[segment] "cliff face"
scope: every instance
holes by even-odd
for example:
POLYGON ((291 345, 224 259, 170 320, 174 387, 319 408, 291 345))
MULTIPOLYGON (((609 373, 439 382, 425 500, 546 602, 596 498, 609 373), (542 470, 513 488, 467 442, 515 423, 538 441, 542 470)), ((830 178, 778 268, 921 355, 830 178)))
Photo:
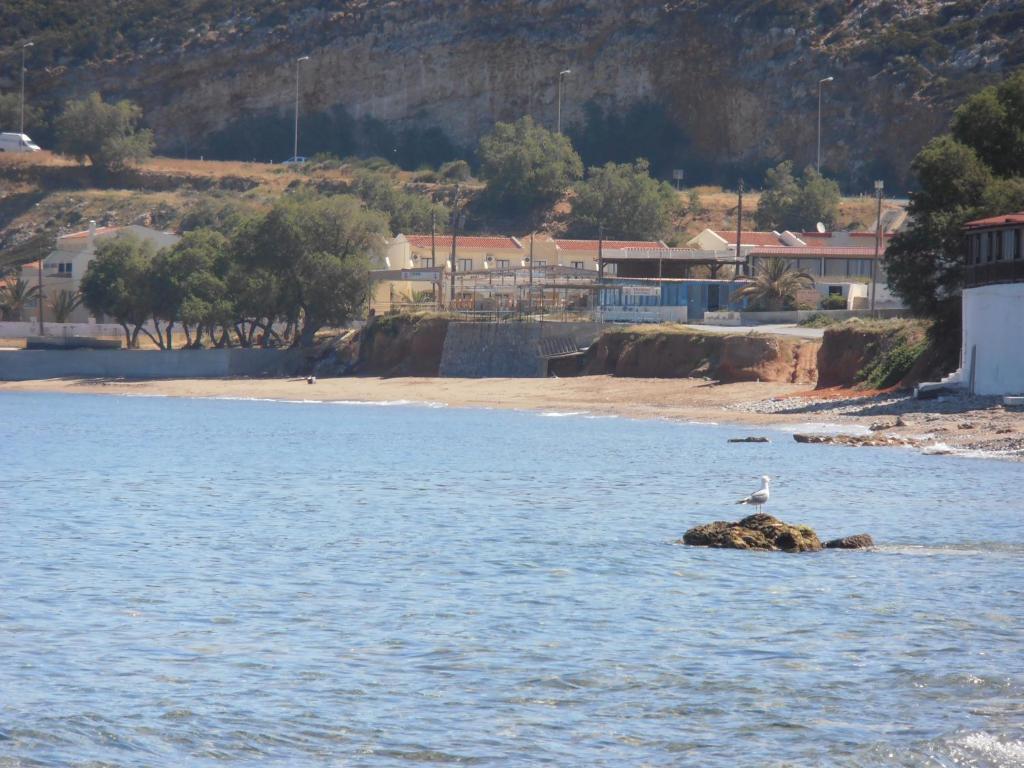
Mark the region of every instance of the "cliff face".
POLYGON ((680 166, 715 168, 720 180, 733 180, 735 169, 759 169, 789 157, 798 166, 813 162, 816 144, 818 79, 834 74, 836 81, 825 86, 822 137, 826 168, 858 187, 880 174, 903 189, 910 159, 926 140, 943 129, 953 108, 967 94, 1024 60, 1024 15, 1017 0, 943 2, 939 0, 728 0, 622 0, 505 0, 501 2, 394 0, 384 3, 337 1, 290 13, 285 24, 228 14, 183 32, 180 39, 154 39, 110 61, 83 66, 74 61, 32 78, 37 97, 54 100, 98 89, 108 96, 128 96, 142 104, 162 148, 201 147, 204 136, 256 114, 289 115, 294 101, 295 57, 309 54, 302 66, 301 93, 304 115, 342 105, 353 117, 370 116, 398 126, 439 126, 457 143, 471 145, 496 122, 528 114, 554 127, 559 70, 573 69, 564 82, 563 126, 582 125, 587 101, 619 114, 639 102, 655 103, 689 143, 678 159, 680 166))

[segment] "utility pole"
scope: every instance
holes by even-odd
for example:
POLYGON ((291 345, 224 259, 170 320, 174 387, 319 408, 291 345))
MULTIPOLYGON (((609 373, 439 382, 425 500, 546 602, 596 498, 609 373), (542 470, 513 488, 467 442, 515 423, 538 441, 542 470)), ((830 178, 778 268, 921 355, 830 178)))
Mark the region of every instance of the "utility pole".
POLYGON ((533 268, 534 250, 533 246, 534 242, 534 234, 531 230, 530 242, 530 246, 528 259, 529 263, 528 276, 528 312, 532 318, 533 310, 533 268))
MULTIPOLYGON (((436 212, 432 210, 431 215, 431 269, 437 268, 436 259, 436 212)), ((435 298, 436 309, 440 310, 441 306, 441 295, 443 287, 441 280, 436 281, 437 296, 435 298)))
POLYGON ((745 259, 742 271, 739 260, 741 253, 742 219, 743 201, 743 191, 744 183, 742 178, 740 178, 738 184, 737 230, 736 243, 736 257, 737 259, 734 274, 738 276, 747 272, 746 268, 745 259))
POLYGON ((458 205, 459 205, 460 186, 456 184, 451 218, 452 230, 451 267, 451 282, 450 311, 455 311, 457 260, 456 262, 457 244, 457 237, 460 214, 458 205))
POLYGON ((43 263, 44 257, 40 256, 38 263, 38 288, 37 290, 39 334, 40 336, 44 336, 43 313, 43 263))
POLYGON ((26 71, 25 60, 27 48, 34 46, 34 42, 30 41, 25 43, 21 46, 22 59, 21 66, 21 89, 20 112, 20 128, 19 133, 24 135, 25 89, 25 75, 26 71))
POLYGON ((882 225, 881 219, 882 199, 884 187, 884 183, 881 179, 874 183, 875 192, 877 199, 877 212, 874 255, 871 268, 871 286, 870 309, 873 316, 875 310, 877 272, 880 250, 881 233, 882 225))

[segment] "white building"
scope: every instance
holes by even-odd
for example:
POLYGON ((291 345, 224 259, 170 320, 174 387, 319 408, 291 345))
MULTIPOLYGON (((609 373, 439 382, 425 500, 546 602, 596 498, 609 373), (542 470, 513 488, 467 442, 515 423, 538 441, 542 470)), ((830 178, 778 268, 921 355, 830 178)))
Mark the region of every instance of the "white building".
MULTIPOLYGON (((163 232, 139 225, 131 225, 119 227, 98 227, 91 221, 88 229, 58 237, 55 250, 41 261, 23 265, 20 276, 32 286, 38 285, 40 265, 42 269, 42 282, 44 298, 44 320, 52 320, 51 303, 59 291, 77 292, 90 262, 95 258, 97 246, 104 241, 129 235, 152 243, 157 250, 175 244, 181 238, 174 233, 163 232)), ((80 305, 69 318, 69 322, 95 322, 85 307, 80 305)), ((30 319, 36 319, 38 310, 34 301, 31 306, 25 309, 30 319)))
POLYGON ((962 305, 963 336, 961 369, 951 377, 947 377, 947 383, 957 383, 980 395, 1024 395, 1024 348, 1021 344, 1021 335, 1024 325, 1024 211, 1020 212, 973 221, 965 225, 968 247, 962 305))

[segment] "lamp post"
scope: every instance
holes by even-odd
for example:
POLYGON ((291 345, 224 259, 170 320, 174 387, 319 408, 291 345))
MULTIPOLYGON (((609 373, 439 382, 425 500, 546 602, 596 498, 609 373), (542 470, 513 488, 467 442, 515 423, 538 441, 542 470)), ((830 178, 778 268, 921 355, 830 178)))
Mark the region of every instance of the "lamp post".
POLYGON ((818 110, 817 133, 817 154, 816 169, 820 174, 821 156, 821 117, 822 95, 822 84, 834 81, 834 76, 829 76, 818 81, 818 110))
POLYGON ((875 304, 877 277, 876 271, 878 264, 880 250, 881 230, 882 225, 881 220, 881 211, 884 186, 884 182, 880 180, 874 182, 874 187, 877 200, 877 212, 874 255, 871 267, 871 287, 870 308, 872 315, 875 310, 875 304))
POLYGON ((561 116, 562 94, 562 82, 564 77, 571 74, 571 69, 567 69, 560 71, 558 78, 557 118, 557 133, 561 135, 561 116))
POLYGON ((295 96, 294 137, 293 153, 292 158, 298 157, 298 139, 299 117, 299 95, 300 73, 300 63, 304 61, 309 61, 309 55, 296 58, 296 73, 295 96))
POLYGON ((20 128, 19 133, 24 134, 24 118, 25 96, 25 76, 26 68, 25 64, 26 54, 26 49, 35 45, 30 41, 25 43, 21 47, 22 58, 21 67, 21 90, 20 113, 20 128))

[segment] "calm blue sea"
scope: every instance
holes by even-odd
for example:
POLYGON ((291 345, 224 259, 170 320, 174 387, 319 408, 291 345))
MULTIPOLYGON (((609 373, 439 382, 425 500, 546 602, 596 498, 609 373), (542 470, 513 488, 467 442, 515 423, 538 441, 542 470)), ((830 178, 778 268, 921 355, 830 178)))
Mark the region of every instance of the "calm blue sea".
POLYGON ((495 766, 1024 766, 1024 464, 918 455, 904 450, 799 445, 780 432, 769 445, 726 443, 749 428, 462 409, 0 393, 0 766, 394 766, 424 763, 495 766), (771 513, 813 526, 825 537, 869 531, 881 546, 877 551, 790 555, 693 549, 672 543, 692 524, 742 515, 731 501, 755 489, 760 473, 775 477, 771 513))

